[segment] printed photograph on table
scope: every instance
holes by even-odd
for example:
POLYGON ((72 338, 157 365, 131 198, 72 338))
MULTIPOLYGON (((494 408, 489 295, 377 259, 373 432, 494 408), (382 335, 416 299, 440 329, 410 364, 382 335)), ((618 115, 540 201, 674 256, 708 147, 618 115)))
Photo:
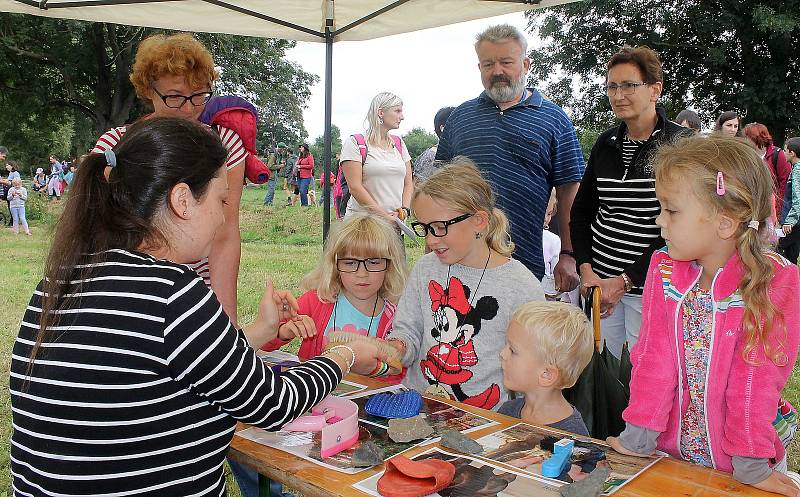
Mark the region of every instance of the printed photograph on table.
POLYGON ((541 478, 545 478, 542 474, 542 462, 552 456, 553 445, 564 437, 575 441, 575 445, 572 451, 571 464, 556 478, 547 478, 547 480, 559 484, 569 483, 585 479, 596 467, 607 466, 610 473, 603 490, 603 496, 612 494, 658 460, 658 458, 643 458, 624 455, 611 450, 608 445, 591 442, 580 436, 570 437, 563 433, 520 423, 476 440, 485 449, 480 455, 485 458, 510 465, 541 478))
POLYGON ((237 432, 239 436, 270 447, 287 452, 327 468, 346 473, 353 474, 369 468, 355 468, 352 464, 353 454, 360 444, 370 440, 384 450, 386 460, 412 447, 419 445, 420 441, 401 443, 394 442, 389 438, 387 428, 375 424, 359 421, 359 440, 354 446, 335 455, 327 458, 322 458, 320 454, 321 446, 321 432, 291 432, 285 431, 269 432, 253 427, 237 432))
MULTIPOLYGON (((385 460, 408 449, 429 441, 422 440, 400 443, 392 441, 388 435, 388 419, 372 416, 365 412, 364 407, 371 396, 384 392, 400 392, 407 389, 399 385, 393 385, 366 393, 359 392, 348 398, 359 406, 359 440, 354 446, 331 457, 322 458, 320 454, 321 432, 269 432, 253 427, 237 432, 237 436, 292 454, 330 469, 352 474, 368 468, 353 468, 352 457, 359 444, 371 440, 385 451, 385 460)), ((422 413, 426 415, 427 421, 437 433, 447 428, 468 432, 497 424, 492 420, 462 410, 439 401, 423 397, 422 413)))
MULTIPOLYGON (((560 497, 558 485, 537 477, 503 468, 473 457, 454 454, 436 447, 410 458, 417 461, 432 458, 443 460, 452 463, 456 469, 455 477, 450 485, 431 496, 451 497, 560 497)), ((354 488, 374 496, 380 497, 377 488, 377 482, 383 474, 382 472, 354 484, 354 488)))
POLYGON ((342 397, 346 397, 350 396, 367 389, 367 386, 362 384, 357 383, 346 380, 343 380, 334 390, 331 394, 342 397))

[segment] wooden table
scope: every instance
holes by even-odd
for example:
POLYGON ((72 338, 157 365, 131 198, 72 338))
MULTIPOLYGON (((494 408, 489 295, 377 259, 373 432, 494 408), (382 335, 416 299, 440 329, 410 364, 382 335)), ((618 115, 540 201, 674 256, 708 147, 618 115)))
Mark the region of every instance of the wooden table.
MULTIPOLYGON (((383 470, 383 465, 354 474, 347 474, 328 469, 290 454, 234 435, 228 455, 231 459, 257 470, 262 476, 279 482, 302 493, 306 497, 332 497, 369 496, 352 487, 353 484, 383 470)), ((761 491, 733 480, 728 474, 673 459, 663 458, 613 495, 621 497, 671 497, 675 496, 698 497, 739 497, 743 496, 766 497, 777 495, 761 491)), ((518 419, 454 402, 448 402, 464 410, 473 412, 498 422, 499 424, 469 433, 470 438, 477 438, 519 423, 518 419)), ((372 379, 350 374, 347 380, 366 385, 371 389, 386 387, 385 383, 372 379)), ((430 448, 432 444, 422 447, 415 447, 403 453, 409 457, 430 448)), ((248 427, 240 424, 237 431, 248 427)))

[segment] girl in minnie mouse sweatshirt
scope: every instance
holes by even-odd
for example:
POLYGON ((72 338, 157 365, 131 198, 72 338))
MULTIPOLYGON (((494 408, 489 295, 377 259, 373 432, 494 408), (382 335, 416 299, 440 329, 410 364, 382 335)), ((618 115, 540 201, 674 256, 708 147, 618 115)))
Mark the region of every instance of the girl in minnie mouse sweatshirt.
POLYGON ((513 246, 509 238, 509 225, 505 214, 495 207, 495 198, 490 186, 468 158, 458 157, 416 188, 412 206, 417 221, 411 224, 417 234, 424 237, 431 252, 417 261, 399 304, 388 340, 403 353, 403 365, 409 367, 403 385, 428 394, 450 398, 485 409, 496 409, 509 397, 504 389, 499 356, 505 344, 505 334, 512 314, 520 305, 533 300, 545 300, 539 280, 521 263, 511 258, 513 246))

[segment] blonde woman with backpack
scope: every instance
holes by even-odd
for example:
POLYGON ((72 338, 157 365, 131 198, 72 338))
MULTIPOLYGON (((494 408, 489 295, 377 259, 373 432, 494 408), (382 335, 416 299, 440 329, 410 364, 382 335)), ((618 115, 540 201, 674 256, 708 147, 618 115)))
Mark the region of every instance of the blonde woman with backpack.
POLYGON ((403 103, 400 98, 390 92, 381 92, 373 98, 365 120, 367 127, 366 134, 354 134, 344 141, 341 153, 340 165, 349 190, 350 197, 346 204, 346 215, 358 212, 369 212, 377 214, 394 224, 396 218, 404 219, 408 216, 413 189, 411 158, 401 137, 388 133, 392 130, 398 129, 403 119, 403 103))

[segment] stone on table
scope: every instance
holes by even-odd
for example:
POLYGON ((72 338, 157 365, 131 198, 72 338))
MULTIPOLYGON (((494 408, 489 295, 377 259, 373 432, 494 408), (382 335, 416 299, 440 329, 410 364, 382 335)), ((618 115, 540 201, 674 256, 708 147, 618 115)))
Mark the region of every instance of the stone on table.
POLYGON ((357 447, 352 457, 352 465, 355 467, 371 467, 383 463, 385 456, 385 451, 372 441, 366 441, 357 447))
POLYGON ((587 477, 582 480, 560 487, 559 492, 564 497, 599 497, 603 491, 604 485, 610 474, 609 467, 597 467, 587 477))
POLYGON ((483 448, 479 443, 463 434, 462 432, 452 429, 445 429, 440 434, 441 439, 440 444, 445 447, 467 454, 479 454, 483 452, 483 448))
POLYGON ((424 415, 420 415, 409 418, 401 419, 390 419, 388 425, 388 435, 393 442, 402 443, 426 438, 433 434, 433 429, 426 421, 424 415))

